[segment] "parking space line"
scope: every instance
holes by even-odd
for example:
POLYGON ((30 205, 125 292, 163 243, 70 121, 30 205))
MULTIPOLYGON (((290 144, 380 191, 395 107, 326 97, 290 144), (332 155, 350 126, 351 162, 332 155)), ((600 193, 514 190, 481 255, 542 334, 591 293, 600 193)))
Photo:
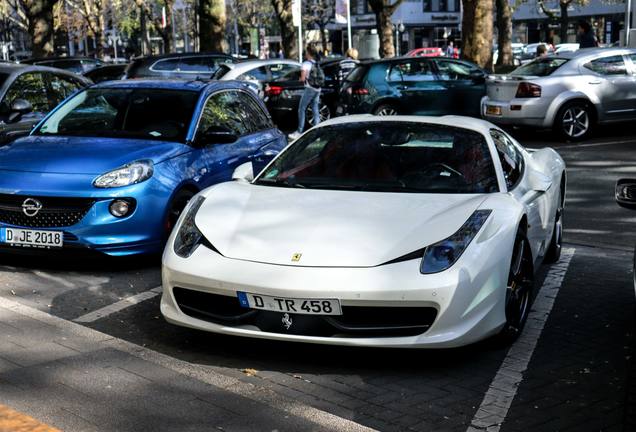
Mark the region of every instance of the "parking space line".
POLYGON ((162 293, 162 287, 158 286, 150 290, 125 298, 117 302, 86 314, 72 320, 79 323, 89 323, 108 316, 132 306, 155 297, 162 293))
POLYGON ((535 299, 524 330, 519 337, 511 347, 492 381, 479 408, 466 432, 476 432, 481 431, 498 432, 507 415, 519 387, 523 379, 523 374, 527 369, 529 363, 568 269, 571 260, 575 252, 574 248, 562 249, 561 258, 558 263, 552 265, 546 276, 542 286, 535 299))

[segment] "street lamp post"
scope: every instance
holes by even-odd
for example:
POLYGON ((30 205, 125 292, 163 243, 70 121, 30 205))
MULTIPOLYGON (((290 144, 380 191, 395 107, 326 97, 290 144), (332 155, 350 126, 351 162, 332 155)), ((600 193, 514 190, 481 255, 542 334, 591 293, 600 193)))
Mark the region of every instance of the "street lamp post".
POLYGON ((394 24, 395 36, 395 40, 396 56, 400 56, 400 34, 404 32, 405 28, 404 24, 400 21, 398 24, 394 24))

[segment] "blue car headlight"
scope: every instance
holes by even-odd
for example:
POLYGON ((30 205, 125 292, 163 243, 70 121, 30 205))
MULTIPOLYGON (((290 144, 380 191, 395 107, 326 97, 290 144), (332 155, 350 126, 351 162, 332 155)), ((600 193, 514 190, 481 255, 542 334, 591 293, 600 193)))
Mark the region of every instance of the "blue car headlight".
POLYGON ((451 267, 457 261, 484 224, 492 210, 476 210, 462 226, 459 230, 449 237, 439 242, 425 248, 420 268, 421 274, 429 274, 441 272, 451 267))
POLYGON ((154 163, 150 160, 140 160, 116 169, 99 176, 93 181, 93 185, 98 188, 112 188, 128 186, 142 182, 152 177, 154 170, 154 163))
POLYGON ((182 223, 180 224, 174 240, 174 252, 179 256, 183 258, 188 258, 193 253, 204 238, 202 234, 195 224, 195 218, 198 211, 205 199, 201 196, 197 196, 191 200, 186 209, 184 214, 182 223))

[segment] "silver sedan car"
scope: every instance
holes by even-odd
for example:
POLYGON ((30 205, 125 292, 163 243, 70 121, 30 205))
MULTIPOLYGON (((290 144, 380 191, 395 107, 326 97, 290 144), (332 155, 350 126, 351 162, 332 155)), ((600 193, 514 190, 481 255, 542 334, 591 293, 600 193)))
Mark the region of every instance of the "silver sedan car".
POLYGON ((489 121, 500 124, 551 128, 566 139, 572 141, 582 140, 589 136, 595 125, 636 119, 636 50, 617 48, 593 48, 539 58, 517 69, 508 75, 490 76, 487 82, 487 94, 482 100, 482 115, 489 121))

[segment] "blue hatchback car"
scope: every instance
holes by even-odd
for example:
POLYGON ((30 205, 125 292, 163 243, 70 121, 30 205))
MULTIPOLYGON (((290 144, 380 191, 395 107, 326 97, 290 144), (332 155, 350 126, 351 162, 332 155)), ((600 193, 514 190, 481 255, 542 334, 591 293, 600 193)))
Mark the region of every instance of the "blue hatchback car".
POLYGON ((262 103, 245 84, 237 82, 200 82, 132 80, 108 82, 81 90, 52 111, 29 135, 0 148, 0 248, 48 248, 53 249, 86 248, 114 256, 159 252, 184 206, 196 192, 215 183, 231 180, 233 169, 250 160, 257 170, 264 165, 287 144, 286 137, 274 126, 262 103))

